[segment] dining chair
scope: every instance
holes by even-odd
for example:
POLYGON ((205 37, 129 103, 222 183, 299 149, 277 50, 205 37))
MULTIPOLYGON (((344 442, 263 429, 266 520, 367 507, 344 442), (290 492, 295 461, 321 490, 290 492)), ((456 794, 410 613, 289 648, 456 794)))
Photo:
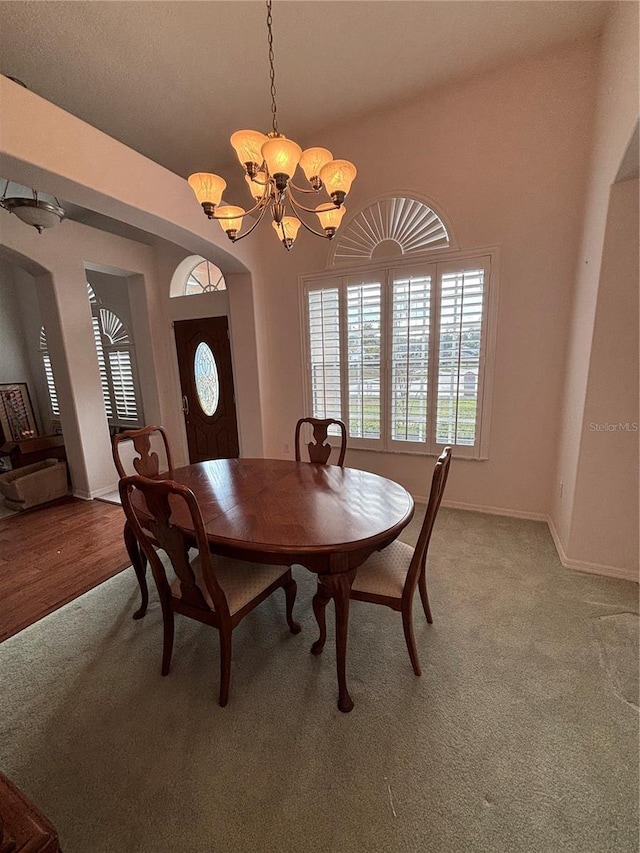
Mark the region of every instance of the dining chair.
POLYGON ((259 564, 211 554, 200 508, 192 490, 171 480, 153 480, 136 475, 119 480, 119 491, 126 516, 151 565, 163 612, 163 637, 162 676, 169 674, 174 638, 174 614, 178 613, 218 629, 220 640, 220 682, 219 705, 226 706, 229 695, 232 642, 232 632, 243 618, 277 589, 283 588, 285 593, 287 622, 292 635, 302 630, 292 617, 297 587, 288 566, 259 564), (187 512, 195 534, 195 542, 173 521, 187 512), (170 581, 156 549, 157 544, 167 553, 176 577, 170 581), (190 561, 188 550, 196 546, 198 554, 190 561))
MULTIPOLYGON (((349 599, 383 605, 401 613, 405 639, 413 669, 418 677, 421 673, 413 629, 413 597, 418 586, 423 609, 428 623, 433 622, 427 590, 426 575, 426 559, 431 536, 446 484, 450 468, 452 447, 447 446, 438 458, 433 472, 430 493, 425 515, 415 548, 397 539, 385 548, 373 554, 357 569, 350 593, 349 599)), ((319 584, 313 600, 313 608, 320 632, 319 640, 311 648, 316 655, 321 653, 326 640, 325 609, 329 599, 323 586, 319 584)))
MULTIPOLYGON (((115 435, 112 444, 112 452, 115 466, 120 478, 135 474, 151 477, 173 470, 173 461, 168 436, 165 429, 161 426, 152 425, 132 430, 127 430, 115 435)), ((141 606, 134 614, 133 619, 140 619, 145 615, 148 605, 148 588, 146 578, 146 557, 139 545, 129 524, 126 521, 123 534, 125 546, 135 572, 141 592, 141 606)))
POLYGON ((332 425, 336 425, 340 432, 340 444, 338 450, 337 466, 343 466, 347 445, 347 431, 344 422, 333 418, 319 419, 311 417, 298 419, 295 431, 295 461, 301 461, 301 432, 305 424, 311 425, 314 438, 307 445, 309 460, 314 463, 327 464, 333 448, 329 442, 328 430, 332 425))
POLYGON ((173 469, 172 455, 166 430, 161 426, 152 425, 133 430, 127 430, 115 435, 112 444, 113 459, 120 478, 136 473, 148 477, 153 477, 159 474, 173 469))

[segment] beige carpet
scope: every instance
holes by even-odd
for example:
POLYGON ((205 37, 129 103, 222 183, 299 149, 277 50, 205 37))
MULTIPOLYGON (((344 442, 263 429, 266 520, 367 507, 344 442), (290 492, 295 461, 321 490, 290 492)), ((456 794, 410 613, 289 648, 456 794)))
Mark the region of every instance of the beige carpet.
POLYGON ((131 621, 139 599, 133 572, 124 572, 0 645, 0 767, 33 798, 59 829, 64 853, 300 853, 404 853, 637 851, 638 788, 637 585, 563 570, 544 524, 443 509, 432 546, 430 587, 435 623, 428 627, 416 611, 417 638, 424 676, 413 676, 397 613, 359 603, 352 604, 348 672, 355 708, 348 716, 337 711, 333 642, 318 659, 308 653, 316 634, 311 607, 313 578, 299 567, 297 613, 304 631, 296 637, 286 631, 283 596, 265 603, 236 631, 230 701, 224 710, 217 705, 218 648, 216 631, 182 620, 178 625, 172 673, 160 678, 161 620, 155 593, 146 619, 131 621))

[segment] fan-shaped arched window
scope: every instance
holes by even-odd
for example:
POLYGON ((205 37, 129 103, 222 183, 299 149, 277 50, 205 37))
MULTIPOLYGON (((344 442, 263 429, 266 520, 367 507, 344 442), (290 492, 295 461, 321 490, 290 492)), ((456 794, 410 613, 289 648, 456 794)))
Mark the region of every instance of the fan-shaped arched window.
POLYGON ((409 197, 392 197, 377 200, 360 212, 352 219, 344 224, 333 250, 332 261, 336 265, 352 262, 364 263, 383 257, 404 256, 449 248, 450 238, 447 228, 439 216, 424 202, 409 197))
POLYGON ((199 294, 205 292, 216 292, 226 290, 226 283, 223 275, 219 268, 209 261, 202 259, 192 268, 185 281, 184 295, 190 295, 199 294))

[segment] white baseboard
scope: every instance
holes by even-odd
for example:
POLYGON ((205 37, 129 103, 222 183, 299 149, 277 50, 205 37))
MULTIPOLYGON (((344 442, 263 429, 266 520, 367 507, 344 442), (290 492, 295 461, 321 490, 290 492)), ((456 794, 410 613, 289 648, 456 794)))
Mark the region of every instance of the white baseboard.
POLYGON ((93 490, 89 493, 89 499, 94 499, 99 498, 105 495, 118 492, 118 484, 116 481, 116 484, 105 487, 99 489, 93 490))
POLYGON ((540 521, 547 521, 547 515, 545 514, 507 508, 469 504, 461 502, 442 500, 442 506, 446 507, 487 514, 531 520, 540 521))
POLYGON ((639 582, 638 572, 631 568, 624 568, 593 563, 572 559, 567 556, 552 518, 549 515, 546 520, 559 558, 563 566, 573 570, 631 581, 637 583, 639 582))
POLYGON ((72 496, 82 500, 92 500, 94 496, 90 493, 82 490, 73 490, 72 496))
MULTIPOLYGON (((638 572, 631 568, 627 569, 619 567, 581 561, 569 558, 566 554, 556 528, 551 517, 547 514, 496 507, 476 505, 460 502, 443 500, 441 505, 445 507, 489 514, 545 522, 548 527, 561 564, 566 568, 573 570, 631 581, 639 584, 638 572)), ((417 503, 426 504, 427 500, 426 496, 415 496, 414 499, 417 503)))

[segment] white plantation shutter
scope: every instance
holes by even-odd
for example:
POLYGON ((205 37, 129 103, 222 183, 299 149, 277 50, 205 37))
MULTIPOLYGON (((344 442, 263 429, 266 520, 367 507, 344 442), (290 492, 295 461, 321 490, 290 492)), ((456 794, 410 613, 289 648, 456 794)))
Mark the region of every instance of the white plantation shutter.
POLYGON ((484 268, 443 273, 441 278, 440 295, 440 319, 437 393, 438 397, 436 436, 437 443, 474 446, 478 411, 478 390, 479 386, 482 325, 484 309, 484 268))
POLYGON ((103 397, 107 418, 111 419, 113 415, 113 408, 109 386, 106 362, 105 358, 99 321, 97 317, 93 315, 92 319, 94 336, 103 397))
POLYGON ((58 417, 60 414, 59 406, 53 372, 47 346, 45 329, 42 327, 40 333, 40 349, 44 368, 52 415, 58 417))
POLYGON ((337 287, 313 290, 308 293, 308 325, 311 383, 311 410, 314 417, 341 419, 340 332, 339 291, 337 287))
POLYGON ((103 398, 107 419, 111 425, 135 426, 140 424, 140 411, 135 370, 135 352, 132 340, 122 320, 111 310, 102 306, 90 284, 86 284, 91 305, 93 330, 103 398))
POLYGON ((376 281, 347 284, 347 328, 349 435, 359 438, 379 438, 381 434, 381 283, 376 281))
MULTIPOLYGON (((316 416, 340 416, 348 423, 350 446, 400 452, 438 453, 443 444, 455 445, 459 456, 486 458, 486 431, 482 429, 486 339, 487 335, 491 254, 481 257, 427 261, 369 270, 364 273, 323 277, 322 281, 309 278, 306 288, 309 324, 307 330, 310 358, 311 411, 316 416)), ((495 311, 496 299, 492 299, 492 315, 495 311)))
POLYGON ((126 349, 108 352, 117 417, 120 421, 137 421, 138 414, 130 353, 126 349))
POLYGON ((391 436, 392 440, 425 442, 427 426, 428 372, 429 365, 431 276, 425 273, 407 274, 396 272, 393 277, 392 293, 391 356, 391 436))

